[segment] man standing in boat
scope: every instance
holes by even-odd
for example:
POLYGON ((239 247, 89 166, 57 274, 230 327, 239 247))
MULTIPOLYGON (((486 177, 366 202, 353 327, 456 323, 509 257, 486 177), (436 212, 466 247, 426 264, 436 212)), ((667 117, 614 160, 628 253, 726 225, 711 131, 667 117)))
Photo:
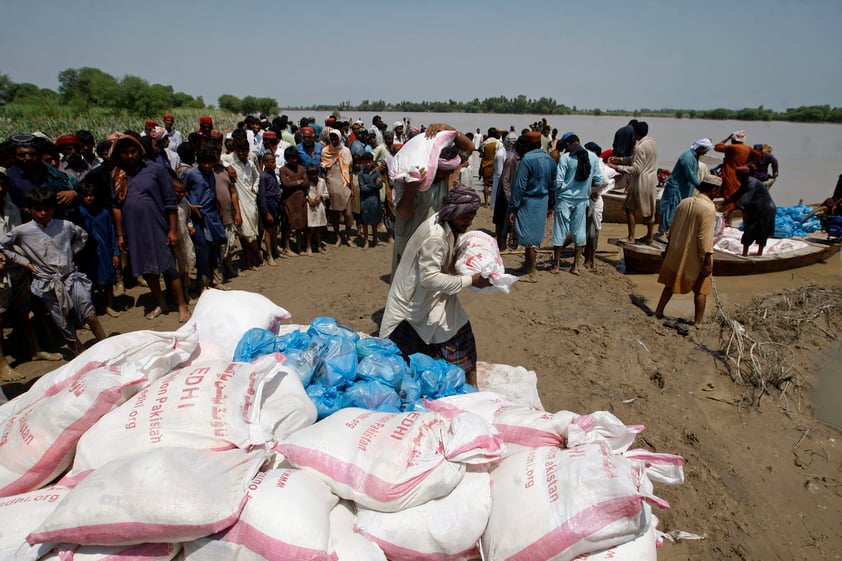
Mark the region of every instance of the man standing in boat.
POLYGON ((697 187, 698 192, 695 196, 684 199, 676 208, 675 215, 669 234, 667 247, 658 280, 664 287, 654 315, 659 319, 664 317, 664 309, 674 293, 683 294, 694 292, 694 322, 696 326, 702 322, 706 305, 706 297, 710 291, 713 266, 713 242, 716 217, 716 209, 712 200, 719 189, 709 183, 701 183, 697 187))

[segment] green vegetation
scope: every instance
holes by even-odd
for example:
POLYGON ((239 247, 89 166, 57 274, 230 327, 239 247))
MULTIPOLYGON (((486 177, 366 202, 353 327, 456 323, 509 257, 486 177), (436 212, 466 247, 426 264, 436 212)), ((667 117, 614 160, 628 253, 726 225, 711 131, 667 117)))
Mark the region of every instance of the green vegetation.
MULTIPOLYGON (((116 130, 142 130, 144 119, 151 118, 159 119, 164 112, 174 113, 176 125, 182 132, 196 129, 200 115, 211 115, 218 129, 230 131, 245 114, 277 114, 280 110, 277 99, 248 96, 241 99, 226 93, 217 100, 219 110, 208 107, 202 97, 174 91, 172 87, 156 83, 152 84, 139 77, 127 75, 119 79, 96 68, 84 67, 64 70, 58 74, 59 92, 29 83, 16 83, 7 75, 0 72, 0 139, 15 133, 39 130, 53 137, 83 128, 91 130, 99 139, 116 130)), ((737 109, 717 108, 709 110, 683 109, 611 109, 570 107, 547 97, 532 99, 520 95, 510 98, 499 96, 462 102, 451 99, 444 101, 402 101, 393 103, 382 100, 365 100, 354 106, 347 100, 334 105, 316 105, 288 108, 292 110, 328 112, 440 112, 527 114, 535 115, 654 116, 696 119, 764 121, 786 121, 816 123, 842 123, 842 107, 820 106, 804 106, 777 112, 762 107, 737 109)))

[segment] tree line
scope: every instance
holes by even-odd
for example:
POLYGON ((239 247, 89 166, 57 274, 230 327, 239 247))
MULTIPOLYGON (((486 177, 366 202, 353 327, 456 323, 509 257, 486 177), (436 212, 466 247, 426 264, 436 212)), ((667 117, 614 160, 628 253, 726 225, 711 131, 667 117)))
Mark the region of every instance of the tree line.
MULTIPOLYGON (((735 109, 719 108, 707 110, 683 109, 582 109, 565 105, 550 97, 528 98, 524 94, 512 97, 498 96, 466 101, 408 101, 392 102, 365 99, 355 105, 348 100, 332 105, 313 105, 288 108, 295 110, 355 112, 404 112, 411 113, 438 112, 527 114, 538 115, 567 115, 574 114, 638 116, 647 115, 697 119, 759 121, 784 121, 818 123, 842 123, 842 108, 825 105, 802 106, 778 112, 763 107, 735 109)), ((96 68, 84 67, 64 70, 58 74, 59 87, 57 92, 31 83, 14 83, 7 74, 0 73, 0 105, 9 104, 44 106, 60 104, 84 111, 96 108, 145 116, 176 108, 203 109, 207 107, 202 97, 174 91, 172 86, 149 82, 141 77, 128 75, 118 78, 96 68)), ((217 99, 218 109, 236 114, 277 114, 280 110, 276 98, 248 96, 242 98, 229 94, 223 94, 217 99)))

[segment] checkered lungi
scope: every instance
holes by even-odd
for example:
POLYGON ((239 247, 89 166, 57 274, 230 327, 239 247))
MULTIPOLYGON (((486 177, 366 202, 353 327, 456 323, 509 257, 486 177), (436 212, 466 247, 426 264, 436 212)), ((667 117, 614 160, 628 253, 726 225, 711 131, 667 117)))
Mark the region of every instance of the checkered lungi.
POLYGON ((388 337, 399 347, 407 361, 410 355, 419 352, 435 358, 440 358, 463 369, 466 373, 476 369, 477 357, 476 342, 469 322, 459 329, 453 337, 444 343, 425 343, 408 322, 403 320, 388 337))

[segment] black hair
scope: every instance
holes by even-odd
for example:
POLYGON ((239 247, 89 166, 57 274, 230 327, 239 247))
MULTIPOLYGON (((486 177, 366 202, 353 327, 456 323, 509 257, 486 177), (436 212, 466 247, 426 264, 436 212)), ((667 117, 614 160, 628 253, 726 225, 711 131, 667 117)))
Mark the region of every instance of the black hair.
POLYGON ((459 155, 459 149, 454 145, 450 145, 443 148, 440 153, 439 156, 440 159, 450 160, 459 155))
POLYGON ((288 160, 292 157, 298 158, 298 151, 296 147, 294 146, 288 146, 284 151, 284 160, 288 160))
POLYGON ((360 161, 373 161, 374 159, 373 154, 369 152, 364 152, 360 157, 360 161))
POLYGON ((187 142, 192 144, 194 145, 198 145, 200 144, 203 137, 202 135, 197 132, 192 132, 188 134, 187 138, 187 142))
POLYGON ((96 197, 97 193, 97 189, 96 186, 90 183, 82 182, 77 189, 77 192, 80 198, 86 195, 91 194, 96 197))
POLYGON ((196 161, 199 163, 211 162, 216 163, 217 159, 215 150, 210 146, 206 145, 199 148, 196 154, 196 161))
POLYGON ((105 157, 108 155, 111 145, 111 141, 107 140, 103 140, 96 144, 95 153, 100 156, 105 157))
POLYGON ((32 208, 38 206, 55 208, 57 205, 57 197, 55 192, 51 190, 43 188, 37 188, 26 193, 24 197, 25 202, 28 208, 32 208))
POLYGON ((191 166, 196 162, 196 154, 194 148, 193 142, 184 142, 178 146, 176 151, 182 163, 191 166))
POLYGON ((270 152, 265 152, 261 157, 261 161, 265 163, 267 162, 270 157, 273 160, 277 159, 276 158, 274 153, 270 152))
POLYGON ((249 144, 246 138, 238 136, 236 136, 232 139, 234 140, 233 145, 233 151, 249 150, 249 144))
POLYGON ((94 135, 88 130, 81 129, 81 130, 76 131, 75 135, 76 135, 80 143, 84 146, 92 146, 96 143, 94 135))
POLYGON ((632 127, 636 135, 641 137, 645 137, 648 133, 648 124, 644 121, 638 121, 634 123, 633 122, 632 127))
POLYGON ((315 164, 310 164, 306 166, 306 173, 309 174, 309 173, 314 172, 318 173, 319 169, 315 164))

